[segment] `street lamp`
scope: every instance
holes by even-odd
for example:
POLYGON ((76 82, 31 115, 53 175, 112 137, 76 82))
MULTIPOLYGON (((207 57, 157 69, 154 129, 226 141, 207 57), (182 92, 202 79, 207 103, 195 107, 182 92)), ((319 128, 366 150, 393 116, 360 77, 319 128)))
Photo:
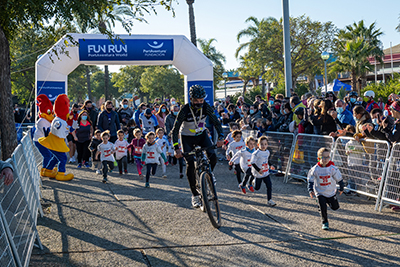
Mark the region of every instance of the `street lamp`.
POLYGON ((324 51, 325 52, 322 52, 321 56, 322 60, 324 60, 325 76, 325 93, 327 93, 327 60, 329 59, 330 55, 328 52, 324 51))
POLYGON ((224 79, 225 84, 224 82, 225 95, 225 99, 226 101, 227 93, 227 89, 226 84, 228 76, 228 73, 226 72, 225 71, 222 75, 222 76, 224 79))

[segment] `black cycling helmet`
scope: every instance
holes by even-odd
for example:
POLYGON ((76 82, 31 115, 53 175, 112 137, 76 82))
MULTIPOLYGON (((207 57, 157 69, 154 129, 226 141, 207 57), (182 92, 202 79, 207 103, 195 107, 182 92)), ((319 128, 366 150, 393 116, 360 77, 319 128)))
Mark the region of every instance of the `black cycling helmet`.
POLYGON ((190 87, 189 94, 190 98, 201 99, 206 97, 206 93, 204 88, 200 85, 193 85, 190 87))
POLYGON ((294 111, 295 115, 304 115, 304 108, 303 107, 299 107, 294 111))
POLYGON ((355 96, 358 97, 358 95, 356 91, 352 91, 349 93, 349 97, 355 96))

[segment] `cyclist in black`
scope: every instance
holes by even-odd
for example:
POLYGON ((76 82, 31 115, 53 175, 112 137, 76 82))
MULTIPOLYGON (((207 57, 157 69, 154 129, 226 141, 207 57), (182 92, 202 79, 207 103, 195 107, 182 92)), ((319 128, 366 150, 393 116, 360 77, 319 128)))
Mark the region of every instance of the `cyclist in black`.
MULTIPOLYGON (((180 140, 182 147, 184 153, 191 152, 195 146, 201 146, 202 148, 206 148, 212 146, 212 142, 208 136, 206 129, 206 118, 208 117, 210 122, 216 129, 218 133, 218 138, 217 147, 221 147, 224 141, 224 137, 221 124, 215 115, 211 106, 203 100, 205 99, 206 93, 203 87, 199 85, 192 85, 189 91, 190 101, 191 102, 183 106, 177 116, 172 132, 172 139, 175 151, 176 158, 182 157, 182 153, 179 148, 178 138, 180 133, 180 140)), ((194 156, 187 156, 185 159, 187 166, 186 173, 192 194, 192 203, 193 207, 201 207, 201 202, 199 197, 199 193, 196 188, 196 184, 194 160, 194 156)), ((213 170, 217 162, 217 158, 214 149, 208 149, 207 154, 209 158, 212 170, 213 170)))

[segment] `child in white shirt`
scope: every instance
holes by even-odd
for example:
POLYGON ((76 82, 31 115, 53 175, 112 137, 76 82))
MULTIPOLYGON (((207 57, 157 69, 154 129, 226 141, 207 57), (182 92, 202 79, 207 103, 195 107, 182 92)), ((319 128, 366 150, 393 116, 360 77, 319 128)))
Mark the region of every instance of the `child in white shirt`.
POLYGON ((118 165, 120 175, 122 175, 122 166, 124 169, 124 173, 127 174, 128 174, 127 167, 127 161, 128 163, 127 156, 128 156, 127 152, 127 148, 129 144, 124 138, 124 132, 121 130, 117 130, 118 140, 114 143, 116 151, 116 158, 118 165))
POLYGON ((232 166, 237 159, 239 159, 241 169, 245 174, 243 181, 239 184, 239 188, 241 189, 244 194, 246 194, 246 185, 250 178, 250 184, 249 182, 248 189, 252 192, 254 192, 252 182, 254 178, 251 172, 251 158, 252 154, 255 150, 255 144, 256 144, 255 140, 252 136, 248 136, 245 141, 246 147, 241 150, 237 151, 235 155, 230 159, 229 164, 230 165, 232 166))
POLYGON ((102 163, 103 168, 102 169, 103 177, 103 181, 101 182, 106 183, 107 179, 108 169, 113 170, 114 168, 114 162, 115 160, 113 154, 115 150, 114 144, 108 141, 110 137, 110 133, 107 129, 107 131, 104 131, 101 135, 103 142, 99 145, 98 146, 96 156, 97 160, 100 153, 100 159, 102 163))
POLYGON ((155 139, 155 133, 153 132, 148 132, 145 137, 147 141, 143 148, 141 160, 142 160, 142 165, 146 165, 147 170, 146 175, 146 181, 145 186, 146 188, 150 187, 149 181, 150 177, 150 174, 155 175, 160 155, 163 157, 165 163, 166 161, 165 155, 162 152, 162 150, 160 146, 156 144, 155 139))
MULTIPOLYGON (((243 140, 242 139, 242 133, 240 130, 236 130, 232 132, 233 141, 229 143, 226 152, 226 157, 228 161, 239 151, 245 148, 245 144, 243 140)), ((237 158, 234 163, 236 175, 236 177, 239 185, 242 181, 241 176, 242 171, 240 167, 240 160, 241 159, 237 158)))
MULTIPOLYGON (((271 207, 275 206, 276 204, 272 199, 272 185, 271 180, 269 174, 269 159, 270 153, 267 149, 268 145, 267 136, 261 136, 258 140, 259 149, 255 152, 253 154, 251 158, 252 169, 252 173, 255 177, 255 190, 259 190, 263 181, 266 185, 267 189, 267 198, 268 200, 267 205, 271 207)), ((273 167, 270 169, 274 169, 273 167)))
MULTIPOLYGON (((157 139, 156 137, 156 142, 160 147, 165 157, 166 158, 167 158, 169 149, 168 142, 169 144, 167 137, 163 134, 165 134, 165 132, 163 128, 158 128, 156 131, 157 139)), ((164 161, 160 154, 159 160, 161 163, 162 168, 163 172, 163 178, 167 178, 166 171, 166 167, 168 164, 168 160, 164 161)))

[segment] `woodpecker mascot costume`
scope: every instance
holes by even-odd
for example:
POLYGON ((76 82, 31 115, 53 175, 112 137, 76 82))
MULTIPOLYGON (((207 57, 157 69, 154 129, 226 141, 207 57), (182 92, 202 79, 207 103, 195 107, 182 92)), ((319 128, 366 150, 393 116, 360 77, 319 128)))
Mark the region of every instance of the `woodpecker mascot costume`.
MULTIPOLYGON (((66 94, 62 94, 57 97, 54 104, 54 112, 56 116, 52 122, 50 128, 50 132, 47 137, 39 138, 39 144, 50 150, 53 156, 57 159, 58 165, 58 171, 54 178, 60 181, 68 181, 74 178, 73 174, 65 174, 67 159, 66 152, 69 152, 69 149, 66 143, 65 139, 72 130, 68 125, 66 121, 68 120, 69 114, 70 102, 66 94)), ((51 169, 56 165, 49 165, 47 169, 51 169)))
POLYGON ((42 94, 37 97, 37 105, 39 108, 39 119, 35 126, 35 130, 33 140, 36 146, 43 157, 43 163, 41 171, 41 176, 52 178, 55 178, 57 171, 57 167, 53 167, 59 162, 53 155, 48 148, 44 147, 38 142, 39 138, 43 137, 47 137, 50 131, 51 124, 54 118, 53 106, 51 102, 47 96, 42 94))

